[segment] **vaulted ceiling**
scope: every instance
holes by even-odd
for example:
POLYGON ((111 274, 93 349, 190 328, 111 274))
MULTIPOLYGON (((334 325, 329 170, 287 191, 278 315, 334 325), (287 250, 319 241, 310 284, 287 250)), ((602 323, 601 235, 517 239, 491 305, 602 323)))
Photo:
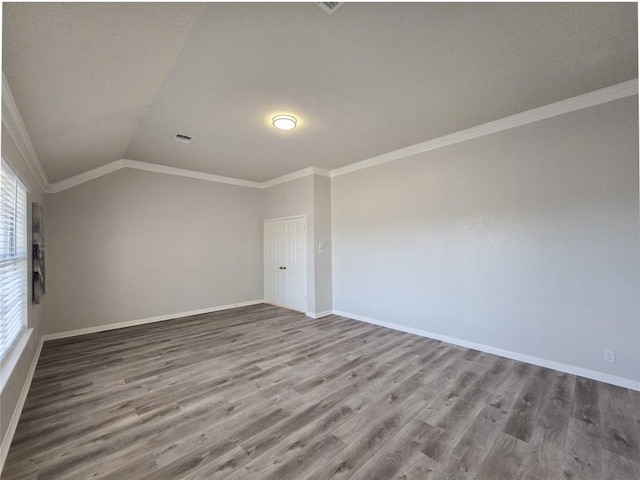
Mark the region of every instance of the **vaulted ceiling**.
POLYGON ((633 3, 401 3, 345 3, 331 16, 313 3, 197 3, 3 3, 3 69, 37 155, 52 183, 123 158, 260 182, 311 166, 333 169, 400 148, 638 77, 637 5, 633 3), (277 113, 291 113, 299 119, 298 128, 288 132, 275 130, 269 120, 277 113), (176 143, 173 138, 177 132, 194 136, 190 144, 176 143))

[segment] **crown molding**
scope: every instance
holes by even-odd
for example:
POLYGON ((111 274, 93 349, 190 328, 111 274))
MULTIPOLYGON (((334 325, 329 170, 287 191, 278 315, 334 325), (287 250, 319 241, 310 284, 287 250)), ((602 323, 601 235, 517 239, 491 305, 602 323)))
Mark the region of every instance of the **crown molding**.
POLYGON ((128 168, 191 178, 207 181, 251 188, 263 189, 310 175, 316 175, 330 177, 330 171, 315 167, 310 167, 262 183, 200 172, 126 159, 121 159, 68 178, 50 185, 47 191, 49 193, 58 193, 124 168, 128 168))
POLYGON ((638 78, 595 91, 507 117, 407 147, 351 164, 331 171, 331 178, 356 171, 447 146, 521 126, 542 120, 638 94, 638 78))
POLYGON ((123 168, 128 168, 185 177, 220 183, 253 188, 261 188, 261 184, 257 182, 205 173, 190 170, 143 162, 133 160, 123 159, 123 168))
POLYGON ((20 155, 39 185, 43 191, 48 192, 50 185, 46 174, 36 154, 32 143, 30 139, 7 80, 3 71, 2 76, 2 123, 6 128, 20 155))
POLYGON ((321 176, 330 177, 330 171, 316 167, 312 166, 304 169, 293 172, 289 174, 266 181, 261 183, 258 188, 265 189, 279 184, 284 183, 301 178, 306 176, 313 175, 317 175, 321 176))
POLYGON ((124 160, 121 159, 93 169, 57 182, 50 185, 48 193, 57 193, 87 182, 100 177, 124 168, 124 160))
POLYGON ((263 182, 257 182, 126 159, 121 159, 63 180, 50 185, 31 144, 3 73, 3 96, 2 103, 3 121, 24 156, 25 161, 43 189, 50 193, 57 193, 121 169, 129 168, 251 188, 263 189, 311 175, 317 175, 331 178, 432 150, 550 118, 586 108, 606 103, 638 94, 638 78, 504 118, 387 153, 329 171, 318 167, 309 167, 263 182))
POLYGON ((161 165, 125 159, 121 159, 93 169, 55 183, 50 186, 49 193, 57 193, 124 168, 147 171, 191 178, 220 183, 253 188, 261 188, 260 183, 228 177, 221 176, 161 165))

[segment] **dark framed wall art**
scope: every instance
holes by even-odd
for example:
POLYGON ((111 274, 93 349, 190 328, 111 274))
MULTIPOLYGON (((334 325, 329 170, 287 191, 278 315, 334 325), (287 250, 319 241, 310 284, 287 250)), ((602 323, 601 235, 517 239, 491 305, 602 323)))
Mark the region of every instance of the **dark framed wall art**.
POLYGON ((45 247, 43 209, 39 203, 33 201, 32 206, 32 294, 32 303, 39 304, 46 291, 45 286, 45 247))

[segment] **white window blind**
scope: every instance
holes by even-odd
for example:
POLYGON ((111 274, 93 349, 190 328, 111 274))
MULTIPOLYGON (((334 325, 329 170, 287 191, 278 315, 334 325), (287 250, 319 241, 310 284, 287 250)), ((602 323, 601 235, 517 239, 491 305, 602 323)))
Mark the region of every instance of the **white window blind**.
POLYGON ((27 192, 16 176, 3 160, 0 169, 0 359, 4 356, 26 326, 27 310, 27 192))

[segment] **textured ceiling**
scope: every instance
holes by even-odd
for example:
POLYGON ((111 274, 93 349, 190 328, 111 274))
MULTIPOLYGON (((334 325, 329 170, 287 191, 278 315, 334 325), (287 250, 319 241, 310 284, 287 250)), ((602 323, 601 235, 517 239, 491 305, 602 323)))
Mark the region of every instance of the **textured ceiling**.
POLYGON ((637 77, 637 6, 633 3, 448 4, 444 3, 346 3, 331 17, 313 3, 124 4, 112 3, 88 4, 4 3, 3 69, 43 167, 52 183, 121 158, 125 158, 260 182, 310 166, 332 169, 390 151, 637 77), (270 124, 270 117, 279 112, 296 114, 300 122, 294 131, 276 131, 270 124), (195 137, 189 145, 171 140, 178 131, 195 137))

